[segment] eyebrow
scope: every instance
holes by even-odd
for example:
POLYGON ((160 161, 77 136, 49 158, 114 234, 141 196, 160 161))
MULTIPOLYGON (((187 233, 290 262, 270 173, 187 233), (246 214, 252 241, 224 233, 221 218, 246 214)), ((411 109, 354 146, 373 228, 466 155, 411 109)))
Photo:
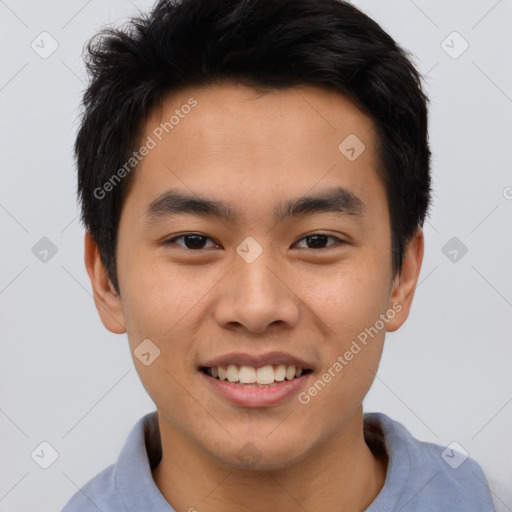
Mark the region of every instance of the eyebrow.
MULTIPOLYGON (((362 200, 346 188, 338 186, 313 195, 308 195, 288 200, 277 206, 273 211, 276 222, 286 218, 302 216, 317 213, 333 213, 362 216, 366 214, 366 207, 362 200)), ((239 217, 235 210, 228 203, 186 194, 176 190, 171 189, 162 194, 149 205, 146 211, 146 218, 150 221, 176 215, 189 214, 207 217, 218 218, 227 222, 236 223, 239 217)))

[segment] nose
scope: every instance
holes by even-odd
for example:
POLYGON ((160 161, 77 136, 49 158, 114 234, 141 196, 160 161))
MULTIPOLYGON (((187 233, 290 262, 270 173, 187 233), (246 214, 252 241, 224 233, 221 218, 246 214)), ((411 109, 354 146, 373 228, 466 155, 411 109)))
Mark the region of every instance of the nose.
POLYGON ((265 251, 256 261, 249 263, 238 257, 233 270, 228 274, 219 289, 219 295, 213 310, 213 315, 217 324, 224 328, 232 328, 241 326, 251 332, 261 334, 272 326, 293 327, 298 323, 300 316, 300 299, 295 293, 283 272, 279 272, 279 267, 273 259, 264 257, 265 251))

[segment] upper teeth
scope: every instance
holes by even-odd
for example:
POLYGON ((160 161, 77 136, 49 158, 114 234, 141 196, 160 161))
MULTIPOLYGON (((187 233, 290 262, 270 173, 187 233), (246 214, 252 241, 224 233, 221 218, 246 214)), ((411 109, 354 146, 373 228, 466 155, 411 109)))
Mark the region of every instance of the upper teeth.
POLYGON ((302 374, 302 368, 291 365, 269 365, 258 368, 243 365, 240 366, 233 364, 225 366, 212 367, 210 368, 212 376, 221 380, 227 380, 232 383, 240 382, 242 384, 249 384, 253 383, 262 384, 271 384, 276 381, 277 382, 288 380, 298 377, 302 374))

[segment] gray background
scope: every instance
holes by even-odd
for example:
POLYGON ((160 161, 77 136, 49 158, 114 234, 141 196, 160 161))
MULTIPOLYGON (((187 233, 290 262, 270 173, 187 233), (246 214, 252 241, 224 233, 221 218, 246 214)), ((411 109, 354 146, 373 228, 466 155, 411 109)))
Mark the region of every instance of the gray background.
MULTIPOLYGON (((103 468, 114 462, 133 423, 155 408, 138 381, 125 338, 105 331, 95 310, 83 261, 83 229, 78 222, 72 149, 85 77, 81 56, 82 44, 104 23, 117 23, 139 8, 151 6, 151 1, 91 0, 0 0, 0 128, 1 162, 0 214, 2 249, 0 253, 1 362, 0 373, 0 512, 58 511, 75 491, 103 468), (47 470, 40 467, 51 462, 51 449, 39 443, 47 441, 59 455, 47 470), (51 50, 54 39, 59 47, 49 56, 43 54, 51 50)), ((399 0, 360 0, 355 3, 380 23, 403 46, 411 51, 426 80, 431 103, 431 140, 436 201, 426 231, 426 254, 411 317, 399 332, 389 335, 378 376, 366 402, 366 409, 381 411, 404 423, 416 437, 443 445, 456 441, 479 462, 488 476, 498 511, 512 510, 512 347, 512 165, 512 71, 512 0, 451 1, 399 0)))

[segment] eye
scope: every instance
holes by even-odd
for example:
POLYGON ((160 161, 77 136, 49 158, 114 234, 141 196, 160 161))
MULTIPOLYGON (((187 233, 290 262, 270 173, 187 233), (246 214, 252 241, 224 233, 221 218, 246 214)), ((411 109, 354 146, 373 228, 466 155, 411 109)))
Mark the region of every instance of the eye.
POLYGON ((205 235, 191 233, 178 236, 170 239, 166 241, 166 244, 176 244, 181 246, 187 249, 194 250, 199 250, 218 246, 215 242, 205 235))
POLYGON ((328 244, 329 240, 334 240, 334 245, 337 242, 344 243, 342 240, 334 236, 320 233, 316 233, 311 235, 304 237, 295 244, 298 248, 321 249, 329 247, 333 245, 333 243, 329 243, 328 244))

